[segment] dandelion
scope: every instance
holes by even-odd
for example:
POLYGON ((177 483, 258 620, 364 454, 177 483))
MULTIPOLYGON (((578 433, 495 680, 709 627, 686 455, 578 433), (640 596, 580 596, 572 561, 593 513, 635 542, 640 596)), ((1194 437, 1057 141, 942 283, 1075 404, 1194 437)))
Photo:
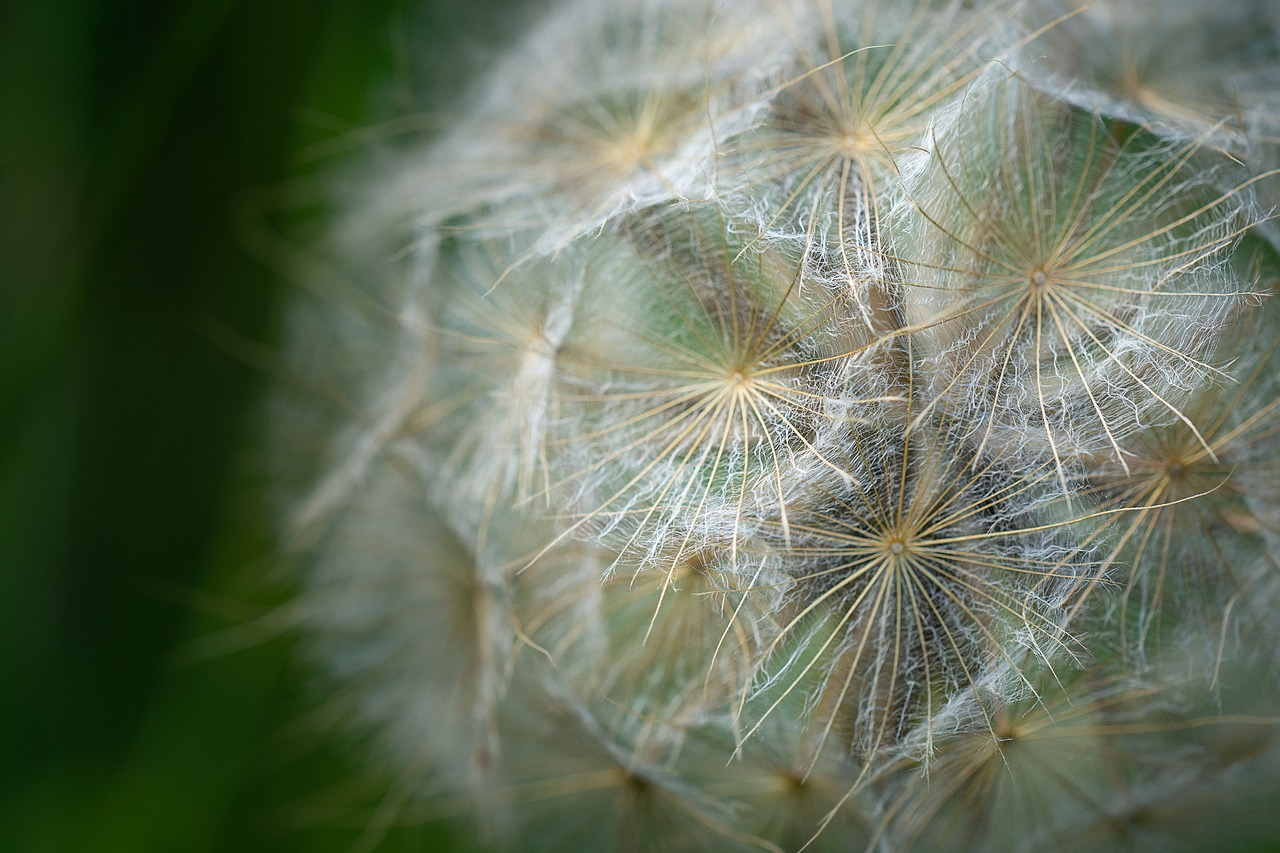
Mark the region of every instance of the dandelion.
POLYGON ((282 392, 281 457, 314 457, 309 488, 284 487, 284 532, 301 590, 276 621, 303 629, 305 658, 331 687, 316 717, 354 729, 384 787, 366 815, 365 850, 393 824, 455 818, 499 850, 1121 849, 1210 843, 1186 824, 1230 810, 1223 844, 1275 838, 1276 772, 1280 498, 1276 491, 1277 369, 1270 293, 1280 277, 1267 199, 1273 15, 1228 2, 1206 31, 1241 40, 1186 37, 1184 56, 1159 47, 1196 30, 1190 4, 836 0, 748 3, 568 0, 523 36, 459 102, 462 116, 427 144, 404 146, 353 198, 324 257, 305 270, 317 296, 295 311, 295 367, 323 401, 309 409, 282 392))

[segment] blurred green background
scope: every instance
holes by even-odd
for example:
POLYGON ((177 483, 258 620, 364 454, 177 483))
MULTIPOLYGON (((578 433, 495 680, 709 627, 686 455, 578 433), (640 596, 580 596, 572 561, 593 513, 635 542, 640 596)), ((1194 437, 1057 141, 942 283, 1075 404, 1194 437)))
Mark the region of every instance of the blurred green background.
MULTIPOLYGON (((386 0, 203 0, 175 2, 44 0, 0 9, 0 667, 0 851, 346 851, 362 836, 361 816, 343 808, 360 797, 345 792, 359 757, 314 735, 305 723, 307 676, 289 665, 291 639, 251 635, 245 648, 227 650, 228 629, 249 622, 289 595, 274 555, 261 448, 262 403, 283 306, 295 286, 246 235, 286 184, 317 187, 339 160, 315 156, 328 143, 388 115, 442 109, 512 31, 511 0, 417 3, 386 0)), ((378 850, 467 848, 440 826, 389 832, 378 850)), ((275 216, 283 229, 318 218, 315 210, 275 216)))

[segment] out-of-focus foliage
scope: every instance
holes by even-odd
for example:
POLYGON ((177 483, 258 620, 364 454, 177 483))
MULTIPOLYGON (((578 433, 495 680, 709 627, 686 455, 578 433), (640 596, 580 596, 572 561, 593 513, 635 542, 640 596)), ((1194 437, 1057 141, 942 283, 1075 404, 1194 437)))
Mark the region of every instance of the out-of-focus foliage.
MULTIPOLYGON (((0 646, 0 849, 51 851, 347 850, 363 829, 329 813, 318 791, 351 775, 340 751, 315 752, 296 677, 288 674, 289 643, 250 626, 283 596, 262 489, 260 391, 275 375, 276 305, 296 283, 282 274, 267 231, 304 221, 315 172, 395 97, 438 106, 498 38, 500 3, 426 5, 408 12, 400 2, 52 1, 9 5, 0 11, 0 646), (422 53, 406 67, 410 29, 422 53)), ((447 844, 447 835, 419 829, 388 840, 388 849, 447 844)))

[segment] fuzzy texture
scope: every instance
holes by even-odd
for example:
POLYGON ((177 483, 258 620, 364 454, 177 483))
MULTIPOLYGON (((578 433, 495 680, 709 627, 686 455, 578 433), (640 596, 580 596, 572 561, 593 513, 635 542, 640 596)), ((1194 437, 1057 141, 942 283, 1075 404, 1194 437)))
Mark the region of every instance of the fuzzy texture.
POLYGON ((456 126, 383 157, 380 175, 356 170, 329 239, 312 253, 288 346, 307 388, 278 394, 283 532, 300 568, 300 593, 289 613, 328 697, 322 715, 362 734, 385 793, 369 806, 367 848, 391 825, 452 816, 500 850, 652 850, 1237 849, 1280 838, 1270 801, 1279 791, 1280 387, 1272 216, 1280 43, 1273 18, 1230 2, 1205 30, 1199 4, 829 0, 733 4, 572 0, 553 10, 467 96, 456 126))

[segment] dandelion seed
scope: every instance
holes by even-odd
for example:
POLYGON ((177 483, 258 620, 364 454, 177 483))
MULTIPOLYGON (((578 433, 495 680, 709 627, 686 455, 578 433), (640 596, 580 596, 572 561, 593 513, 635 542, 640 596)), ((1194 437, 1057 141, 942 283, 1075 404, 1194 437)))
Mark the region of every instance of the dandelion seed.
POLYGON ((668 573, 633 576, 623 571, 601 585, 598 562, 595 576, 581 581, 597 588, 590 615, 582 613, 582 592, 574 593, 575 584, 556 584, 549 575, 563 573, 559 568, 548 569, 540 559, 531 570, 543 577, 522 573, 515 585, 529 588, 531 618, 521 617, 521 622, 563 675, 591 688, 601 698, 637 717, 683 728, 698 724, 712 716, 725 716, 749 680, 751 668, 763 644, 773 603, 767 593, 751 587, 736 572, 726 571, 713 554, 688 554, 668 573))
POLYGON ((1180 422, 1198 435, 1198 426, 1182 409, 1189 391, 1222 375, 1208 360, 1218 335, 1249 295, 1249 286, 1224 269, 1229 252, 1251 223, 1247 187, 1219 193, 1196 165, 1197 145, 1173 146, 1057 104, 1009 79, 985 97, 974 96, 946 123, 932 130, 933 150, 920 156, 907 185, 912 198, 900 211, 895 262, 900 265, 911 331, 918 338, 931 391, 940 398, 972 400, 980 423, 980 447, 995 442, 1053 462, 1063 493, 1068 491, 1067 474, 1082 456, 1107 456, 1127 465, 1120 441, 1143 424, 1180 422))
POLYGON ((735 829, 731 811, 671 769, 677 756, 697 748, 687 744, 682 732, 627 713, 617 714, 548 684, 539 699, 511 728, 519 733, 500 782, 493 791, 495 817, 524 848, 551 850, 705 850, 743 847, 778 852, 779 848, 735 829))
POLYGON ((1073 580, 1092 566, 1087 557, 1054 539, 1083 518, 1049 521, 1037 518, 1052 471, 1017 474, 998 460, 977 461, 954 420, 907 432, 905 419, 895 425, 879 424, 854 437, 847 464, 858 472, 857 485, 792 513, 792 544, 779 555, 792 581, 792 604, 760 676, 764 686, 756 700, 767 719, 793 692, 816 689, 809 708, 823 720, 821 741, 840 731, 845 748, 869 763, 963 690, 987 680, 992 667, 1016 669, 1010 649, 1029 648, 1045 663, 1070 654, 1072 639, 1057 627, 1073 580))
POLYGON ((440 372, 440 398, 456 401, 452 415, 435 431, 454 439, 448 448, 448 469, 456 477, 455 484, 492 509, 501 500, 522 501, 545 491, 550 481, 546 444, 559 415, 559 353, 569 334, 584 272, 569 259, 540 259, 505 277, 505 254, 492 247, 486 249, 467 244, 453 248, 436 283, 434 298, 439 301, 440 337, 444 367, 440 372))
POLYGON ((451 773, 447 787, 469 787, 487 770, 475 757, 498 752, 497 705, 504 689, 503 667, 515 641, 505 615, 505 591, 499 577, 478 562, 415 484, 414 465, 383 459, 371 467, 323 543, 322 556, 309 570, 307 591, 297 604, 309 636, 307 654, 344 688, 326 703, 326 712, 374 735, 379 763, 415 768, 388 801, 386 820, 394 819, 399 808, 440 781, 434 774, 451 773), (423 651, 448 648, 447 659, 423 651))
MULTIPOLYGON (((727 765, 698 767, 696 781, 724 801, 742 803, 742 827, 756 837, 770 840, 784 850, 843 851, 860 849, 871 836, 872 817, 876 804, 869 796, 852 799, 845 797, 858 775, 858 768, 846 758, 829 752, 815 765, 812 760, 813 730, 795 715, 783 714, 766 723, 766 731, 755 738, 727 765), (824 833, 806 848, 815 830, 834 809, 836 814, 824 833)), ((722 727, 704 727, 690 736, 707 742, 714 754, 727 755, 735 751, 733 734, 722 727)))
POLYGON ((458 212, 449 227, 472 236, 529 234, 533 253, 552 253, 602 226, 611 217, 668 200, 706 198, 715 186, 715 145, 750 124, 771 48, 766 13, 752 2, 721 8, 710 2, 679 3, 668 0, 641 0, 620 4, 567 2, 498 67, 464 122, 440 146, 434 157, 447 172, 430 176, 434 192, 416 199, 437 222, 440 209, 458 212))
POLYGON ((850 289, 864 324, 883 332, 893 323, 886 300, 877 292, 879 222, 896 197, 899 159, 921 139, 933 112, 956 96, 994 54, 1009 42, 1004 27, 1009 4, 995 3, 977 13, 958 2, 819 4, 820 30, 802 29, 796 47, 803 69, 778 87, 759 128, 732 143, 750 189, 745 201, 754 204, 764 240, 801 240, 813 275, 850 289))
POLYGON ((760 517, 776 517, 791 471, 805 460, 843 474, 819 449, 824 431, 840 430, 891 395, 875 393, 874 374, 860 366, 870 355, 869 336, 843 322, 847 297, 821 288, 802 288, 798 261, 777 251, 740 253, 742 249, 717 214, 682 213, 636 224, 630 232, 634 250, 597 256, 588 265, 583 312, 564 349, 566 424, 574 425, 555 445, 554 452, 570 464, 551 489, 569 491, 577 511, 570 529, 590 531, 629 558, 670 566, 710 545, 737 553, 760 517))
POLYGON ((1087 486, 1110 504, 1134 510, 1120 521, 1116 541, 1103 565, 1123 567, 1120 574, 1128 574, 1119 621, 1125 630, 1133 632, 1138 650, 1158 645, 1173 610, 1177 615, 1179 643, 1196 629, 1221 660, 1227 620, 1246 626, 1256 638, 1272 620, 1253 600, 1266 580, 1277 575, 1267 535, 1276 522, 1275 512, 1263 508, 1277 506, 1276 478, 1280 464, 1275 447, 1280 401, 1274 382, 1275 339, 1260 322, 1253 322, 1220 348, 1232 363, 1237 382, 1215 384, 1202 389, 1185 407, 1194 422, 1204 424, 1198 436, 1182 423, 1135 433, 1123 445, 1128 461, 1127 472, 1110 460, 1100 460, 1088 474, 1087 486))
POLYGON ((1125 825, 1117 816, 1172 798, 1176 799, 1226 781, 1222 776, 1211 784, 1185 771, 1190 764, 1213 777, 1211 747, 1197 760, 1169 747, 1171 734, 1187 739, 1227 733, 1264 744, 1274 739, 1277 720, 1232 712, 1191 710, 1185 696, 1186 686, 1169 675, 1144 679, 1131 677, 1121 659, 1111 658, 1080 672, 1060 676, 1036 675, 1036 691, 1008 701, 974 695, 968 705, 977 725, 940 737, 926 736, 935 747, 922 762, 905 760, 882 780, 885 807, 874 841, 901 850, 962 849, 1038 850, 1082 844, 1093 850, 1111 832, 1126 850, 1138 838, 1164 850, 1173 840, 1167 827, 1125 825), (984 720, 995 720, 995 731, 986 731, 984 720))
POLYGON ((1207 14, 1204 4, 1189 0, 1100 0, 1086 3, 1075 0, 1055 0, 1031 6, 1042 18, 1062 18, 1034 45, 1042 58, 1024 68, 1027 80, 1086 110, 1114 116, 1167 137, 1189 141, 1202 140, 1237 155, 1245 154, 1250 126, 1264 118, 1273 138, 1280 119, 1280 102, 1275 93, 1280 74, 1280 22, 1261 4, 1246 0, 1225 0, 1207 14))

